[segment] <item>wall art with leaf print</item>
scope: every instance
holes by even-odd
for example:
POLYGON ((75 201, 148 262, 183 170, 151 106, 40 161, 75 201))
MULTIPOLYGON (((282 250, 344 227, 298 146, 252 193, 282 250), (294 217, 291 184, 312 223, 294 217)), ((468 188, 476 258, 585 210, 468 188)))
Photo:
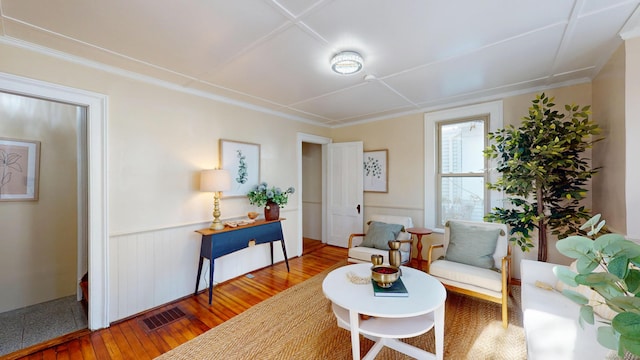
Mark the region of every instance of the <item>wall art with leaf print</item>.
POLYGON ((0 138, 0 201, 34 201, 38 199, 39 165, 40 145, 39 141, 20 140, 5 138, 0 138))
POLYGON ((364 181, 364 191, 369 192, 379 192, 388 193, 388 150, 386 149, 381 150, 363 151, 364 181))
POLYGON ((244 197, 253 187, 259 183, 260 175, 260 145, 256 144, 220 139, 219 147, 220 161, 220 167, 230 172, 231 180, 231 190, 223 192, 223 197, 236 197, 240 196, 244 197))

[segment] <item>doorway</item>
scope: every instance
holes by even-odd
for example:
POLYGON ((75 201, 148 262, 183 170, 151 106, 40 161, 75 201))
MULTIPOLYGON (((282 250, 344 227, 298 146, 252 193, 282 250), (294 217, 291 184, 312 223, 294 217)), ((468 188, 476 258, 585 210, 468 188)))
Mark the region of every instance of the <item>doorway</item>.
POLYGON ((297 256, 302 256, 305 249, 320 247, 326 245, 325 232, 326 210, 326 145, 331 143, 332 139, 298 132, 297 137, 298 189, 301 193, 298 197, 298 216, 300 220, 298 228, 298 251, 297 256), (307 243, 305 247, 305 238, 307 243))
POLYGON ((0 226, 3 230, 0 261, 8 271, 0 271, 0 279, 3 284, 3 291, 0 297, 0 333, 2 337, 0 355, 25 348, 88 327, 87 314, 80 303, 79 279, 87 272, 87 223, 86 126, 86 109, 81 106, 0 91, 0 117, 3 126, 0 135, 4 140, 0 153, 4 185, 10 185, 27 177, 27 168, 21 165, 20 146, 12 147, 22 141, 30 141, 39 144, 39 159, 34 167, 36 196, 33 201, 0 201, 0 226))
POLYGON ((323 246, 322 237, 322 206, 323 202, 322 175, 322 145, 313 143, 302 142, 302 184, 301 195, 302 199, 303 249, 303 255, 314 251, 323 246))
POLYGON ((86 109, 86 119, 87 175, 86 210, 89 215, 86 225, 87 243, 89 281, 88 290, 91 295, 91 303, 88 310, 88 327, 92 330, 109 327, 108 296, 108 252, 107 183, 107 96, 82 90, 8 74, 0 73, 0 91, 43 99, 49 99, 64 103, 77 105, 86 109))

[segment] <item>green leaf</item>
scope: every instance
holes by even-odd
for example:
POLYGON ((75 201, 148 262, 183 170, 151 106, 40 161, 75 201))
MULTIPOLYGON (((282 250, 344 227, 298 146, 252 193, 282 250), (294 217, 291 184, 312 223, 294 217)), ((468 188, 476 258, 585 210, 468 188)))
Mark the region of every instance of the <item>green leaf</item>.
POLYGON ((576 268, 580 274, 587 274, 591 272, 599 266, 600 264, 597 258, 589 256, 583 256, 578 258, 576 264, 576 268))
POLYGON ((586 306, 581 306, 580 311, 580 317, 581 319, 589 324, 593 325, 594 323, 594 312, 592 307, 588 305, 584 305, 586 306))
POLYGON ((562 289, 562 294, 574 302, 580 305, 587 305, 588 303, 588 299, 583 295, 575 291, 567 289, 562 289))
POLYGON ((575 277, 575 281, 579 284, 594 288, 600 293, 603 297, 608 298, 619 295, 623 295, 621 291, 616 284, 616 283, 621 280, 614 275, 606 272, 596 272, 598 273, 579 274, 575 277))
POLYGON ((597 330, 597 342, 606 348, 613 350, 618 350, 619 336, 611 326, 600 326, 597 330))
POLYGON ((635 269, 631 269, 628 273, 625 279, 625 283, 627 284, 628 290, 629 291, 633 293, 637 293, 640 288, 640 270, 635 269))
POLYGON ((560 253, 568 257, 576 259, 581 256, 585 256, 590 253, 593 247, 593 242, 591 239, 581 236, 570 236, 556 242, 556 247, 560 253))
POLYGON ((620 337, 620 344, 628 351, 635 355, 640 356, 640 338, 630 336, 622 335, 620 337))
POLYGON ((565 284, 572 287, 577 287, 578 285, 575 281, 575 277, 577 274, 568 268, 564 266, 554 266, 553 271, 556 277, 565 284))
MULTIPOLYGON (((604 251, 608 247, 617 243, 625 240, 624 237, 618 234, 606 234, 599 237, 594 241, 593 248, 595 252, 604 251)), ((605 252, 609 253, 608 251, 605 252)))
MULTIPOLYGON (((625 256, 630 259, 640 256, 640 245, 628 240, 623 238, 622 240, 613 242, 604 248, 603 252, 610 256, 616 256, 621 253, 625 256)), ((601 237, 622 237, 622 235, 618 234, 606 234, 601 237)))
POLYGON ((623 336, 627 336, 634 337, 640 339, 640 314, 628 312, 623 312, 616 315, 612 320, 612 324, 613 328, 623 336))
POLYGON ((609 299, 608 303, 623 310, 623 311, 640 313, 640 298, 636 297, 624 296, 619 296, 609 299))
POLYGON ((580 230, 584 230, 591 227, 596 225, 600 219, 601 218, 601 214, 597 214, 592 217, 579 228, 580 230))
POLYGON ((628 266, 629 262, 627 257, 623 256, 619 256, 611 260, 607 266, 608 271, 612 274, 616 276, 621 279, 623 279, 626 277, 628 270, 628 266))

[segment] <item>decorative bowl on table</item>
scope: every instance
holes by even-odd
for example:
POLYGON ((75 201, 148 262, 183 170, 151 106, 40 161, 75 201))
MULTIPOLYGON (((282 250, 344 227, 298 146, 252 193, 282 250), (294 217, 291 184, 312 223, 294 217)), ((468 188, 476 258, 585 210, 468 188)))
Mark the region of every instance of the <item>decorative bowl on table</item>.
POLYGON ((247 217, 248 215, 249 219, 254 219, 260 214, 257 212, 248 212, 247 217))
POLYGON ((396 267, 392 266, 384 265, 379 265, 371 267, 371 275, 373 280, 382 288, 387 288, 391 286, 394 282, 400 278, 400 269, 396 267))

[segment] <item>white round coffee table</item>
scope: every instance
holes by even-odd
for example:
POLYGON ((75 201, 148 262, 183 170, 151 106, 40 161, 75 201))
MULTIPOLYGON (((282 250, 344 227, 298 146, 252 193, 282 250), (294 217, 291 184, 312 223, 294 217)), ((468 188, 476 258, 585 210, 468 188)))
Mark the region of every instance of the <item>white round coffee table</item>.
POLYGON ((373 359, 384 345, 418 359, 443 359, 444 329, 444 306, 446 298, 446 290, 437 279, 421 271, 403 266, 401 278, 408 292, 409 297, 375 297, 371 284, 356 284, 350 281, 347 274, 351 273, 358 277, 368 277, 371 273, 371 264, 364 263, 340 267, 330 272, 323 281, 323 293, 333 303, 332 307, 339 326, 351 332, 352 351, 353 359, 360 359, 360 349, 359 334, 371 339, 376 343, 363 359, 373 359), (435 327, 435 355, 400 341, 398 339, 418 336, 430 330, 435 327), (372 316, 372 318, 361 321, 359 314, 372 316))

